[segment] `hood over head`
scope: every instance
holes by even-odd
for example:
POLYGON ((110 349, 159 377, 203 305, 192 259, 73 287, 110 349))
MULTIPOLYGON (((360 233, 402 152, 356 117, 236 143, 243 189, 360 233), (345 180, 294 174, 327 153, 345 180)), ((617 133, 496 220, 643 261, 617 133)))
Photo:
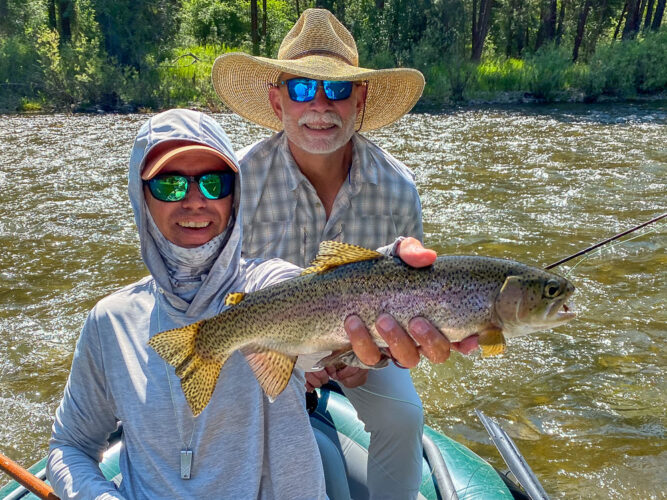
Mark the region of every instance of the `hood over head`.
POLYGON ((128 189, 140 240, 142 258, 151 274, 171 305, 179 311, 192 318, 208 317, 220 311, 224 304, 224 298, 236 279, 239 270, 242 236, 240 218, 239 188, 234 191, 234 210, 229 220, 227 240, 208 273, 202 274, 202 284, 189 302, 175 294, 170 280, 168 267, 156 241, 151 234, 150 224, 154 224, 150 218, 144 195, 142 173, 147 156, 158 145, 168 141, 186 141, 212 148, 227 160, 233 170, 240 176, 237 159, 227 135, 219 124, 212 118, 202 113, 183 109, 174 109, 157 114, 149 119, 140 129, 135 140, 130 159, 128 189))

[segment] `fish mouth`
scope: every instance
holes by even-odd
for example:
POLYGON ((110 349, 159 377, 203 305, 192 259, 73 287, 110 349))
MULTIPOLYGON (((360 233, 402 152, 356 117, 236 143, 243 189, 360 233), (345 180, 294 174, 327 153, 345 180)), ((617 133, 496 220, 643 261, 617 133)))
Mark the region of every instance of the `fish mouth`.
POLYGON ((548 311, 546 315, 546 319, 560 323, 569 321, 576 317, 576 311, 573 310, 572 306, 567 303, 563 299, 563 301, 554 302, 548 311))

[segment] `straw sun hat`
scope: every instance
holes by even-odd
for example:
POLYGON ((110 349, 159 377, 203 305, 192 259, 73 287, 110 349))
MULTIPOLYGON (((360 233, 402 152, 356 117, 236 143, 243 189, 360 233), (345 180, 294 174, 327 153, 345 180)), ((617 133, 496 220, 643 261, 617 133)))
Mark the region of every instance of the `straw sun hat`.
POLYGON ((281 72, 319 80, 368 81, 366 110, 357 117, 357 127, 364 131, 377 129, 395 121, 411 109, 420 97, 424 86, 424 77, 418 70, 405 68, 373 70, 359 67, 356 44, 351 34, 329 11, 322 9, 306 9, 284 39, 279 49, 277 59, 256 57, 243 53, 227 53, 217 58, 212 68, 212 80, 216 93, 228 107, 241 116, 255 123, 276 130, 282 130, 282 124, 271 108, 268 94, 271 84, 276 83, 281 72))

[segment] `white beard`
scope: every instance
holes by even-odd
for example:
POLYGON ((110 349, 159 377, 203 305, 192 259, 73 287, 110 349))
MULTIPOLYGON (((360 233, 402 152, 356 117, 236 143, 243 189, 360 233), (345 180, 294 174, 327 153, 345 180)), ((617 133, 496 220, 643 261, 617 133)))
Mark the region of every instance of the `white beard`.
POLYGON ((283 125, 287 136, 296 146, 310 154, 329 154, 341 148, 347 144, 354 133, 355 122, 356 116, 351 116, 349 120, 344 123, 340 115, 332 111, 328 111, 321 113, 314 111, 308 111, 301 116, 297 121, 283 113, 283 125), (332 133, 326 137, 312 137, 308 135, 308 131, 303 129, 309 124, 326 125, 334 125, 335 133, 332 133))

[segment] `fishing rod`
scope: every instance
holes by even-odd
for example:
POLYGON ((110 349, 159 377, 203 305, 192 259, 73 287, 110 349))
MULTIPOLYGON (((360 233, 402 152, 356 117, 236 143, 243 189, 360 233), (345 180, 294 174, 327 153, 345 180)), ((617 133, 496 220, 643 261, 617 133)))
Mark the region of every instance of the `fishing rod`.
POLYGON ((585 254, 608 243, 624 236, 667 217, 667 212, 649 221, 645 222, 630 229, 617 234, 565 258, 560 260, 545 267, 546 271, 577 257, 585 254))
POLYGON ((485 415, 481 410, 475 409, 475 412, 487 431, 497 449, 510 470, 529 496, 531 500, 549 500, 549 497, 541 484, 519 451, 515 443, 505 431, 494 421, 485 415))
POLYGON ((42 500, 59 500, 50 486, 17 463, 0 452, 0 468, 10 476, 17 482, 23 486, 42 500))

